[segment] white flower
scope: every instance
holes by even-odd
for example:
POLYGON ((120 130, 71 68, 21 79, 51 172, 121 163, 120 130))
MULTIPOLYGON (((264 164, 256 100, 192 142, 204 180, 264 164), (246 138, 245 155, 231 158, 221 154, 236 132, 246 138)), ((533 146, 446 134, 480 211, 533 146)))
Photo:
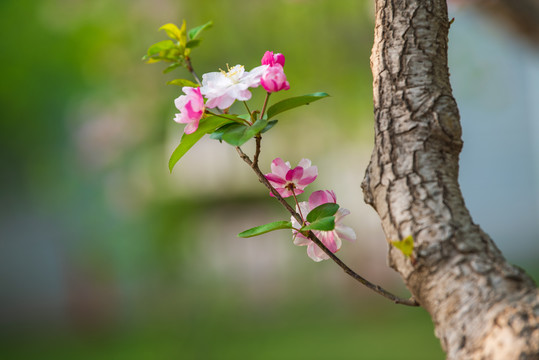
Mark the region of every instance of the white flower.
POLYGON ((264 65, 254 68, 249 72, 245 71, 244 66, 240 65, 236 65, 225 72, 224 71, 207 73, 202 75, 202 86, 200 89, 201 93, 207 98, 206 107, 211 108, 217 107, 223 110, 231 106, 235 100, 244 101, 251 99, 251 93, 248 88, 259 87, 261 77, 268 65, 264 65))

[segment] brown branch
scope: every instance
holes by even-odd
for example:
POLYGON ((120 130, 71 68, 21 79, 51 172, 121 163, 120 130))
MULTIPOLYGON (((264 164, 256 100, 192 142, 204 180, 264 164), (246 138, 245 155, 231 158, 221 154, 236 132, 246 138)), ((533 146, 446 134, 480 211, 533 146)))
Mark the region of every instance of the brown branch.
POLYGON ((255 135, 256 147, 255 153, 253 157, 253 164, 251 167, 256 166, 254 167, 258 167, 258 161, 260 153, 261 145, 261 138, 262 138, 260 134, 255 135))
POLYGON ((202 84, 192 65, 191 61, 189 57, 185 57, 185 60, 188 71, 190 72, 196 81, 201 87, 202 85, 202 84))
MULTIPOLYGON (((338 265, 343 269, 343 271, 362 284, 370 289, 395 303, 410 306, 421 306, 413 297, 409 299, 401 298, 387 291, 378 285, 372 283, 355 272, 344 263, 321 242, 312 231, 309 231, 308 238, 312 241, 338 265)), ((241 159, 249 165, 253 170, 262 184, 267 187, 274 196, 299 223, 303 223, 303 220, 299 214, 292 208, 269 182, 264 175, 258 166, 258 164, 254 162, 242 151, 240 147, 235 147, 241 159)), ((260 154, 260 144, 257 140, 257 154, 260 154)))

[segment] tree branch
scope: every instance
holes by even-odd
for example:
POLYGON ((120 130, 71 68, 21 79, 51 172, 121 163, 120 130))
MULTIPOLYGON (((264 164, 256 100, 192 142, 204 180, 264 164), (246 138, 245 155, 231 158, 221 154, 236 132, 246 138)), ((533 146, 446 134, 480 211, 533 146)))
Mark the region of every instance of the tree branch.
MULTIPOLYGON (((370 289, 395 303, 408 306, 419 306, 419 304, 414 298, 404 299, 394 295, 379 286, 370 282, 355 272, 344 263, 322 243, 312 231, 309 231, 308 238, 312 241, 338 265, 343 269, 343 271, 362 284, 370 289)), ((301 217, 282 197, 266 178, 258 166, 258 164, 250 160, 250 158, 242 151, 240 147, 235 147, 241 159, 249 165, 253 170, 262 184, 267 187, 274 196, 300 224, 304 222, 301 217)), ((260 143, 258 140, 256 144, 257 148, 256 154, 260 154, 260 143)))

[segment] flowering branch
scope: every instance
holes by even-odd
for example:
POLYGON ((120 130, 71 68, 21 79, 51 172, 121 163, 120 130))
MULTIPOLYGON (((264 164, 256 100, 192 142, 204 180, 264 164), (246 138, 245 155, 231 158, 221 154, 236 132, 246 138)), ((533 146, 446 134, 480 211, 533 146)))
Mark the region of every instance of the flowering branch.
MULTIPOLYGON (((290 89, 290 85, 284 72, 285 58, 283 54, 266 51, 259 66, 247 71, 243 65, 227 66, 227 71, 204 73, 201 81, 193 68, 190 57, 191 49, 201 42, 196 38, 201 31, 211 26, 211 22, 187 31, 185 21, 180 28, 172 24, 167 24, 162 27, 171 39, 154 44, 144 58, 150 62, 163 61, 172 62, 166 71, 182 65, 191 73, 196 83, 183 79, 176 79, 169 83, 182 86, 184 94, 175 99, 175 104, 179 111, 174 120, 179 123, 186 124, 180 143, 169 160, 170 171, 185 153, 207 133, 213 139, 226 142, 235 147, 241 159, 251 167, 260 181, 291 215, 291 221, 279 221, 249 229, 240 233, 239 237, 250 237, 281 229, 292 229, 294 245, 307 246, 307 255, 316 262, 331 259, 358 282, 395 303, 410 306, 420 306, 414 298, 403 299, 370 282, 352 270, 334 254, 341 248, 342 238, 353 242, 357 237, 353 229, 341 223, 342 218, 349 214, 349 210, 339 207, 334 191, 320 190, 312 193, 308 202, 298 202, 296 195, 303 193, 305 188, 317 178, 318 168, 308 159, 303 158, 293 170, 288 162, 276 157, 271 164, 272 173, 263 175, 258 163, 261 150, 262 134, 272 128, 278 122, 273 118, 278 114, 329 96, 325 93, 316 93, 282 100, 268 107, 269 99, 272 93, 290 89), (252 95, 249 89, 260 86, 265 90, 266 94, 261 111, 251 110, 246 102, 252 95), (255 152, 252 160, 242 151, 241 146, 252 138, 255 138, 255 152), (243 101, 248 114, 228 113, 235 101, 243 101), (291 207, 284 198, 294 196, 296 211, 291 207)), ((413 239, 407 248, 398 241, 396 245, 408 252, 413 251, 413 239)))
MULTIPOLYGON (((315 234, 311 230, 308 233, 308 238, 312 241, 342 269, 346 273, 363 285, 386 298, 397 304, 415 307, 420 305, 413 297, 408 299, 401 298, 389 292, 380 286, 372 283, 355 272, 343 262, 321 242, 315 234)), ((262 184, 268 188, 273 195, 300 224, 303 223, 303 219, 286 201, 270 183, 256 164, 242 151, 240 147, 235 147, 241 159, 249 165, 253 170, 262 184)))

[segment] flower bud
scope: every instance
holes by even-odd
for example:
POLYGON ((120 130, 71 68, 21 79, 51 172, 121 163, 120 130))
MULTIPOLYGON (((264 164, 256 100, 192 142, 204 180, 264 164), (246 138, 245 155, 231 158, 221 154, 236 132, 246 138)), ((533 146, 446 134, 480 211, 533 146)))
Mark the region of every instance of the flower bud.
POLYGON ((271 51, 266 51, 261 61, 262 65, 267 65, 272 66, 276 64, 280 64, 283 68, 285 64, 285 58, 283 54, 279 53, 275 54, 271 51))
POLYGON ((260 81, 262 86, 266 91, 270 93, 279 91, 284 90, 289 90, 290 86, 284 73, 282 65, 276 64, 268 67, 263 74, 260 81))

